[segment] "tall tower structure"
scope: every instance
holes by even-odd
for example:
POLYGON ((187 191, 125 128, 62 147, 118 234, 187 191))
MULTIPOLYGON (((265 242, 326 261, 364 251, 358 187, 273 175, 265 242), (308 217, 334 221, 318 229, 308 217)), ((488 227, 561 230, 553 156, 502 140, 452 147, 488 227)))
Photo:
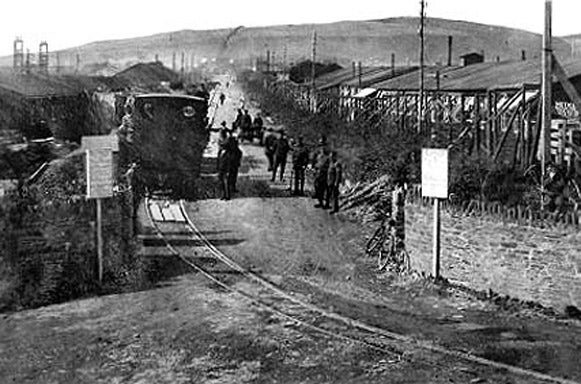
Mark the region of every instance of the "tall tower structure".
POLYGON ((31 71, 32 64, 32 54, 31 54, 29 49, 27 49, 26 52, 25 69, 25 71, 28 75, 31 71))
POLYGON ((20 37, 16 37, 14 41, 13 60, 13 67, 15 70, 22 71, 24 67, 24 48, 23 39, 20 37))
POLYGON ((43 73, 48 74, 49 61, 49 57, 48 44, 46 41, 41 41, 39 46, 39 50, 38 63, 39 71, 43 73))

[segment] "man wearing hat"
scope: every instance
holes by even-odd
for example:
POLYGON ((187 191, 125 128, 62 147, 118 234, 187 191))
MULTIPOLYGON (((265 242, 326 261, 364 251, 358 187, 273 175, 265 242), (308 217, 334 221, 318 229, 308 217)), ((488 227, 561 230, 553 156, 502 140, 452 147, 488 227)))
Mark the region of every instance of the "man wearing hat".
POLYGON ((343 169, 341 162, 338 159, 338 155, 336 151, 332 151, 330 155, 329 164, 327 175, 327 192, 325 198, 325 208, 332 208, 331 214, 337 213, 339 210, 339 188, 342 181, 343 169))
POLYGON ((293 194, 301 196, 304 194, 305 174, 305 170, 309 162, 309 152, 304 144, 303 137, 299 136, 296 144, 293 149, 292 159, 293 163, 294 179, 294 189, 293 194))
POLYGON ((327 174, 330 160, 329 157, 329 151, 327 143, 326 136, 322 135, 318 143, 317 149, 313 152, 312 165, 315 170, 314 188, 315 192, 313 197, 317 199, 319 203, 314 207, 323 207, 325 198, 327 193, 327 174))
POLYGON ((275 143, 274 150, 274 165, 273 170, 272 181, 275 181, 277 171, 280 166, 280 181, 283 181, 284 174, 287 158, 288 153, 290 150, 290 146, 284 130, 280 130, 280 135, 278 139, 275 143))
POLYGON ((268 171, 272 171, 273 167, 274 157, 275 146, 277 138, 276 135, 271 127, 268 127, 265 134, 264 141, 264 151, 267 158, 268 164, 268 171))
POLYGON ((218 164, 217 162, 217 167, 219 167, 219 160, 223 152, 225 151, 227 142, 229 135, 229 131, 227 127, 227 123, 224 121, 222 121, 219 132, 219 136, 217 142, 218 151, 217 154, 218 164))

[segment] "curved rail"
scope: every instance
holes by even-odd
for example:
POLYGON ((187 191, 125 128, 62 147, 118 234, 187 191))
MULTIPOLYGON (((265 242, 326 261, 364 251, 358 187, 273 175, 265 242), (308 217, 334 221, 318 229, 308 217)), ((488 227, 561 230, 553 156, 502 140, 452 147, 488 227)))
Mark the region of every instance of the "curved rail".
MULTIPOLYGON (((179 200, 181 213, 186 221, 186 226, 193 236, 197 237, 212 254, 217 259, 242 275, 293 303, 310 311, 355 329, 414 347, 495 369, 504 370, 516 375, 534 378, 538 380, 562 384, 581 384, 576 381, 564 378, 551 376, 543 373, 507 364, 494 361, 467 353, 448 349, 424 340, 419 340, 364 323, 323 309, 292 296, 266 279, 243 267, 228 257, 214 246, 199 230, 186 213, 183 200, 179 200)), ((336 331, 332 332, 285 313, 247 293, 232 287, 222 282, 202 267, 192 262, 185 257, 166 240, 158 225, 154 221, 149 211, 149 200, 145 199, 146 211, 151 224, 155 228, 157 236, 163 241, 170 252, 212 281, 229 291, 237 294, 249 300, 262 308, 309 329, 314 330, 320 333, 340 339, 361 344, 373 349, 394 355, 401 359, 404 354, 384 345, 377 345, 364 340, 341 334, 336 331)))
POLYGON ((244 268, 229 258, 208 241, 198 229, 186 213, 183 200, 179 201, 182 214, 186 220, 190 229, 197 237, 201 239, 204 243, 218 259, 244 275, 296 304, 312 311, 317 312, 326 317, 346 324, 349 326, 356 328, 381 336, 430 351, 442 354, 485 366, 501 370, 506 370, 514 374, 530 377, 540 380, 564 384, 579 384, 579 382, 559 377, 555 377, 535 371, 507 364, 494 361, 467 353, 448 349, 444 347, 436 345, 426 341, 414 339, 408 336, 388 331, 384 329, 366 324, 360 321, 343 316, 336 313, 327 311, 310 303, 307 303, 290 295, 262 277, 244 268))
MULTIPOLYGON (((207 278, 229 292, 234 293, 246 299, 260 307, 285 319, 306 328, 331 337, 354 343, 360 344, 368 348, 395 356, 399 362, 404 354, 383 345, 377 345, 367 341, 338 333, 335 331, 330 331, 307 322, 284 312, 241 290, 232 287, 224 283, 202 267, 186 258, 166 240, 162 232, 153 219, 148 207, 150 202, 147 198, 145 202, 148 219, 156 232, 156 236, 165 243, 166 248, 175 256, 179 258, 188 265, 207 278)), ((213 253, 217 250, 209 243, 205 237, 197 235, 203 242, 205 246, 213 253)), ((188 223, 187 227, 191 229, 190 224, 191 222, 180 204, 181 211, 188 223)), ((249 275, 241 271, 244 269, 234 267, 235 264, 225 263, 229 266, 247 276, 249 275)), ((284 293, 283 297, 288 298, 287 294, 277 288, 277 291, 284 293)))

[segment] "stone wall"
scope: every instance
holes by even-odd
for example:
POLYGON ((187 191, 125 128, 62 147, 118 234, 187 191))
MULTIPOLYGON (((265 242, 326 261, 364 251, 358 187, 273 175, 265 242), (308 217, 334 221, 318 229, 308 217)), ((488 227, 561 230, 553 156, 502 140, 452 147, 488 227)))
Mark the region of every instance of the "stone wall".
MULTIPOLYGON (((441 261, 441 275, 451 280, 478 290, 492 290, 497 293, 525 300, 532 300, 556 309, 562 309, 568 305, 581 306, 581 233, 573 227, 544 229, 515 224, 508 224, 490 217, 455 216, 445 211, 441 215, 442 242, 441 261)), ((412 260, 412 268, 431 274, 433 206, 408 202, 406 206, 406 245, 412 260)))

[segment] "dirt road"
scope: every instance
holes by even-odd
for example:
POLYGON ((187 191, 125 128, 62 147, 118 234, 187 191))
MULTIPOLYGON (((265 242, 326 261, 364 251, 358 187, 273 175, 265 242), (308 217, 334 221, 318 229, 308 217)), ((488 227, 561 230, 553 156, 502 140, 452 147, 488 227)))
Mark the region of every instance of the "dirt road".
MULTIPOLYGON (((291 295, 323 309, 398 334, 412 343, 392 342, 394 351, 384 352, 341 338, 342 328, 324 335, 280 316, 233 292, 237 288, 259 298, 270 298, 270 293, 238 274, 223 274, 228 290, 207 279, 170 254, 163 242, 151 237, 144 244, 144 257, 155 257, 168 276, 163 285, 149 291, 100 297, 0 316, 0 383, 391 383, 550 383, 525 373, 519 374, 435 351, 425 346, 463 353, 555 377, 554 382, 581 382, 581 324, 571 321, 553 320, 518 309, 505 309, 454 290, 411 278, 403 279, 376 273, 373 261, 366 258, 361 247, 372 228, 350 220, 345 215, 331 216, 325 211, 313 208, 313 199, 288 196, 288 179, 270 185, 261 146, 245 143, 240 193, 229 202, 211 198, 185 204, 185 213, 208 240, 232 260, 272 282, 291 295)), ((214 263, 204 253, 206 248, 176 221, 163 227, 167 242, 202 263, 214 263)), ((242 94, 235 82, 227 91, 226 104, 218 109, 215 121, 231 122, 242 94)), ((143 211, 141 218, 145 233, 154 234, 154 229, 143 211)), ((304 309, 287 307, 285 311, 300 315, 304 309)), ((210 158, 216 153, 213 140, 206 154, 210 158)), ((248 99, 244 101, 254 116, 256 109, 248 99)), ((311 319, 314 324, 327 321, 322 317, 311 319)))

